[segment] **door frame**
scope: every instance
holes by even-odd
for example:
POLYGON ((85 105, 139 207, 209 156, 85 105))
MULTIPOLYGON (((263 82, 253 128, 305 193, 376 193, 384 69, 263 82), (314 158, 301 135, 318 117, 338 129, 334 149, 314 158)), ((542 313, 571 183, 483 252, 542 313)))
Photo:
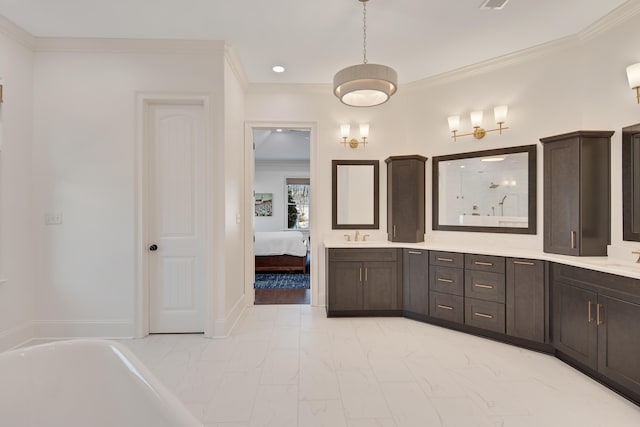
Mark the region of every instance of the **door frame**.
POLYGON ((254 199, 255 159, 253 130, 265 128, 305 128, 310 130, 310 184, 312 195, 312 200, 310 206, 310 213, 311 221, 309 231, 309 235, 314 237, 310 246, 311 254, 310 272, 311 286, 311 294, 310 305, 324 305, 320 302, 319 291, 319 255, 320 245, 317 238, 314 234, 315 225, 318 221, 318 203, 314 202, 314 185, 316 181, 316 167, 315 163, 317 146, 317 122, 291 121, 246 121, 245 126, 245 210, 248 214, 245 223, 245 240, 244 244, 245 264, 245 294, 247 306, 253 306, 255 299, 254 280, 255 282, 254 247, 253 237, 255 228, 254 211, 254 199))
MULTIPOLYGON (((215 229, 213 225, 215 221, 213 205, 216 190, 214 186, 213 169, 214 151, 210 96, 203 94, 157 93, 136 93, 135 105, 136 111, 134 166, 134 288, 133 298, 134 337, 141 338, 149 334, 150 299, 149 292, 149 254, 147 247, 150 243, 147 217, 149 213, 149 167, 148 163, 149 107, 153 105, 195 105, 203 107, 205 119, 204 175, 205 179, 204 188, 205 199, 203 202, 205 219, 203 232, 205 241, 203 259, 208 260, 214 259, 213 248, 215 229)), ((213 278, 211 262, 203 262, 203 273, 202 294, 204 299, 203 306, 204 336, 211 337, 213 329, 211 297, 213 293, 213 278)))

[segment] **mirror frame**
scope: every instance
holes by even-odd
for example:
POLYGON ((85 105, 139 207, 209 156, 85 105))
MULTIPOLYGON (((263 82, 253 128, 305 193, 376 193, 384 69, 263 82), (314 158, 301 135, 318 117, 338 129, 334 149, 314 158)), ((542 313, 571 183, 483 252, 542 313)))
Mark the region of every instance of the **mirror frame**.
POLYGON ((332 229, 379 229, 379 160, 332 160, 332 229), (373 182, 374 188, 374 221, 370 224, 337 224, 337 217, 338 208, 337 203, 337 166, 348 166, 350 165, 357 166, 373 166, 374 170, 373 182))
POLYGON ((634 172, 639 173, 638 169, 640 165, 633 164, 632 159, 633 153, 633 142, 636 137, 640 136, 640 124, 636 124, 622 129, 622 188, 623 210, 623 241, 640 241, 640 231, 634 233, 633 226, 633 219, 634 215, 640 215, 640 212, 634 212, 634 187, 633 178, 634 172))
POLYGON ((483 232, 498 233, 521 234, 537 234, 537 145, 522 146, 503 148, 432 157, 432 229, 444 231, 483 232), (449 225, 439 224, 439 162, 445 161, 510 154, 515 153, 528 153, 528 227, 509 227, 475 226, 449 225))

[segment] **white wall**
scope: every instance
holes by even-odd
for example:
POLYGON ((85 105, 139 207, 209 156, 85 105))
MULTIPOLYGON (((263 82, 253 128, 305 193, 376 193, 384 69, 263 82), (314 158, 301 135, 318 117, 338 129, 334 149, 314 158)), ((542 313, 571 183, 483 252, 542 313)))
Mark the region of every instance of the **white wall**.
POLYGON ((33 228, 35 235, 33 267, 38 275, 35 299, 35 323, 37 337, 69 336, 133 336, 136 276, 135 266, 136 172, 136 93, 205 95, 211 97, 213 145, 221 139, 223 123, 223 50, 220 43, 167 43, 150 41, 40 40, 35 60, 33 182, 33 228), (44 226, 43 217, 46 212, 63 213, 63 225, 44 226))
MULTIPOLYGON (((640 122, 640 108, 626 82, 625 67, 640 60, 636 42, 640 36, 640 16, 627 16, 625 23, 607 21, 582 35, 449 74, 402 86, 391 101, 378 107, 363 109, 351 109, 342 105, 332 94, 328 86, 281 86, 251 85, 247 98, 246 116, 248 120, 291 121, 317 121, 317 138, 322 147, 313 152, 311 160, 317 170, 312 179, 315 203, 320 207, 315 219, 313 244, 316 249, 321 239, 329 237, 341 238, 342 232, 331 230, 331 159, 379 159, 381 163, 380 228, 374 237, 386 239, 386 168, 382 160, 391 155, 420 154, 428 157, 502 147, 538 144, 538 235, 492 235, 491 240, 498 245, 542 250, 542 151, 539 138, 581 129, 615 130, 612 146, 612 245, 623 247, 622 253, 638 244, 622 243, 621 221, 620 132, 622 127, 640 122), (457 114, 466 118, 471 110, 485 110, 485 125, 489 127, 493 106, 509 104, 508 130, 501 136, 490 134, 482 141, 467 137, 453 142, 448 131, 447 116, 457 114), (367 148, 349 149, 339 144, 339 125, 344 122, 354 124, 364 122, 372 124, 367 148)), ((427 164, 426 224, 427 228, 427 241, 459 243, 462 250, 470 245, 481 244, 489 237, 484 233, 441 232, 431 231, 431 160, 427 164)), ((313 282, 321 286, 315 303, 324 304, 324 261, 321 257, 313 282)), ((462 123, 471 129, 468 119, 462 123)))
POLYGON ((245 148, 244 143, 244 97, 245 87, 242 74, 232 61, 224 60, 224 159, 224 180, 217 184, 223 186, 225 218, 224 252, 218 253, 224 263, 224 279, 218 287, 219 291, 224 292, 224 298, 219 298, 214 335, 226 335, 244 308, 248 298, 244 285, 245 263, 244 264, 245 238, 243 224, 251 219, 247 215, 252 215, 252 211, 246 212, 244 194, 246 173, 244 165, 245 148))
MULTIPOLYGON (((286 178, 309 178, 310 174, 309 162, 305 161, 255 161, 255 175, 254 180, 256 193, 273 193, 273 216, 260 216, 254 217, 255 231, 282 231, 287 229, 286 214, 285 204, 287 200, 287 195, 285 191, 286 182, 286 178)), ((313 198, 313 187, 312 190, 311 188, 313 198)))
POLYGON ((0 105, 0 203, 0 351, 17 345, 31 338, 33 333, 30 321, 33 316, 33 291, 34 281, 32 256, 34 248, 30 226, 31 192, 31 164, 33 87, 33 54, 31 48, 34 41, 30 36, 0 16, 0 81, 4 86, 4 103, 0 105))

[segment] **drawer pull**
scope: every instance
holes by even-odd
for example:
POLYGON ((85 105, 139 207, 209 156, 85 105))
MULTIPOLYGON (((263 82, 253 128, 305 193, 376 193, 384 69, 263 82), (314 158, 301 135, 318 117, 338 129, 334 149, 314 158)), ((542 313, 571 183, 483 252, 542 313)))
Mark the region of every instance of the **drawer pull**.
POLYGON ((422 252, 418 251, 414 251, 410 250, 407 252, 410 254, 422 255, 422 252))
POLYGON ((447 258, 437 257, 438 262, 439 261, 448 262, 453 262, 453 259, 451 258, 447 258))
POLYGON ((478 284, 474 284, 474 287, 485 289, 493 289, 493 286, 491 285, 478 284))
POLYGON ((475 265, 486 266, 493 266, 493 263, 488 262, 476 261, 474 263, 475 265))
POLYGON ((439 304, 438 303, 437 308, 439 308, 449 310, 453 310, 453 307, 439 304))
POLYGON ((449 279, 441 278, 437 278, 437 281, 447 283, 453 283, 453 280, 449 279))
POLYGON ((521 265, 533 266, 536 264, 533 262, 517 261, 513 261, 514 264, 521 265))
POLYGON ((475 314, 474 312, 474 316, 485 318, 492 319, 493 317, 492 315, 481 313, 476 312, 475 314))

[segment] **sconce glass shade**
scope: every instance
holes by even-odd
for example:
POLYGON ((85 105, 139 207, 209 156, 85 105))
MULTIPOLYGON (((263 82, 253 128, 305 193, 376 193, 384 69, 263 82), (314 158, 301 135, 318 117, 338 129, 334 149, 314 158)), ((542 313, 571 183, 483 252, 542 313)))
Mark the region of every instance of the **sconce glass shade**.
POLYGON ((482 125, 483 113, 482 111, 475 111, 470 113, 470 116, 472 127, 479 127, 482 125))
POLYGON ((640 62, 635 64, 631 65, 626 68, 627 75, 630 88, 634 89, 640 86, 640 62))
POLYGON ((508 112, 508 106, 506 105, 502 105, 500 106, 496 106, 494 109, 494 115, 495 121, 497 124, 501 124, 506 123, 507 116, 508 112))
POLYGON ((448 119, 448 123, 450 132, 454 132, 459 130, 460 121, 460 117, 458 116, 449 116, 448 119))
POLYGON ((348 138, 350 133, 350 125, 348 124, 343 124, 340 126, 341 132, 341 137, 344 138, 348 138))
POLYGON ((360 134, 361 138, 368 138, 369 132, 369 124, 360 124, 360 134))
POLYGON ((396 71, 389 67, 378 64, 370 64, 366 63, 348 67, 341 70, 334 77, 334 94, 346 105, 358 107, 367 107, 379 105, 387 101, 397 91, 397 75, 396 71))

